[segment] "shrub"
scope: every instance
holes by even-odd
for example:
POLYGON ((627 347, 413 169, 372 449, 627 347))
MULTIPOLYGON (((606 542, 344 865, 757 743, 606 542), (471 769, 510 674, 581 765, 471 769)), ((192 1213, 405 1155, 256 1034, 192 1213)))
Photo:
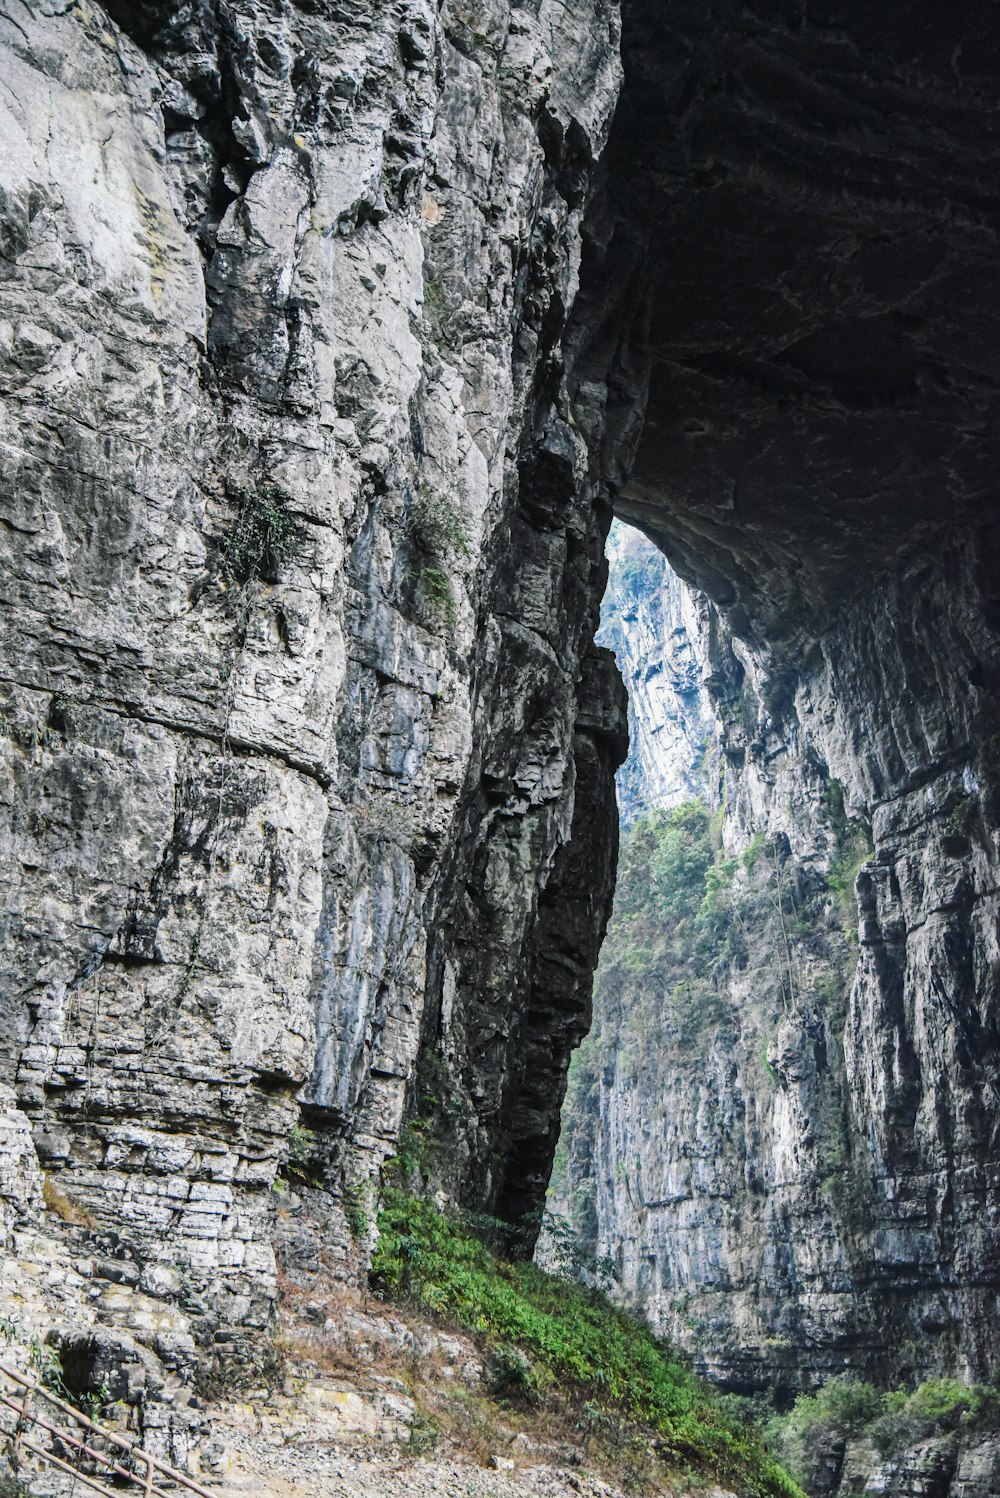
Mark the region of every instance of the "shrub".
POLYGON ((602 975, 619 967, 628 974, 649 976, 649 987, 674 996, 664 1011, 690 1035, 725 1018, 726 1008, 718 980, 727 962, 735 956, 740 936, 732 915, 732 885, 739 861, 723 857, 716 846, 718 830, 706 804, 691 800, 670 811, 654 811, 639 818, 624 836, 613 918, 602 958, 602 975))
POLYGON ((485 1367, 484 1378, 489 1394, 505 1402, 536 1407, 542 1403, 542 1387, 538 1372, 527 1356, 517 1348, 506 1344, 500 1344, 492 1349, 485 1367))
POLYGON ((467 556, 470 551, 468 532, 469 519, 461 503, 450 493, 434 489, 429 483, 421 482, 410 516, 411 537, 418 550, 427 556, 442 558, 467 556))
POLYGON ((768 1443, 799 1481, 807 1485, 811 1474, 810 1468, 817 1454, 832 1444, 845 1441, 851 1436, 862 1433, 882 1412, 885 1397, 872 1385, 845 1376, 831 1380, 814 1395, 800 1395, 787 1415, 773 1417, 766 1429, 768 1443))
POLYGON ((435 277, 424 281, 423 304, 423 316, 430 337, 440 348, 445 349, 453 345, 453 323, 454 313, 444 284, 435 277))
POLYGON ((612 566, 610 581, 614 589, 629 598, 634 599, 655 595, 663 586, 666 572, 666 559, 656 546, 644 541, 629 547, 612 566))
POLYGON ((769 845, 767 839, 762 833, 756 833, 742 854, 740 861, 748 873, 753 871, 758 861, 769 845))
POLYGON ((854 888, 857 875, 872 853, 872 845, 867 827, 862 821, 851 821, 847 813, 842 789, 836 781, 827 779, 825 786, 825 798, 830 824, 836 838, 836 853, 828 875, 827 886, 841 910, 850 932, 854 934, 857 916, 854 888))
POLYGON ((352 1237, 358 1241, 366 1240, 372 1221, 369 1199, 370 1184, 366 1182, 355 1182, 345 1186, 342 1196, 342 1202, 345 1219, 352 1237))
POLYGON ((1000 1430, 1000 1394, 990 1386, 964 1385, 953 1379, 927 1380, 911 1393, 895 1392, 884 1397, 884 1412, 873 1425, 869 1435, 882 1455, 893 1455, 918 1441, 965 1426, 985 1426, 1000 1430))
POLYGON ((468 517, 462 505, 451 494, 436 490, 424 481, 420 486, 409 517, 410 540, 418 558, 417 577, 419 602, 429 622, 453 624, 458 616, 451 575, 470 551, 468 535, 468 517))
POLYGON ((818 1451, 834 1442, 863 1437, 871 1441, 883 1456, 894 1456, 919 1441, 968 1425, 1000 1430, 1000 1391, 986 1385, 964 1385, 953 1379, 928 1380, 911 1392, 900 1390, 886 1392, 844 1375, 829 1382, 814 1395, 800 1395, 788 1415, 772 1417, 766 1432, 769 1443, 800 1481, 808 1482, 810 1464, 818 1451))
POLYGON ((286 1155, 280 1166, 274 1185, 280 1194, 288 1183, 293 1183, 302 1186, 318 1187, 322 1185, 322 1174, 315 1156, 316 1138, 314 1131, 297 1122, 293 1127, 288 1140, 286 1155))
MULTIPOLYGON (((608 1257, 595 1255, 589 1243, 567 1218, 547 1209, 543 1215, 542 1228, 546 1252, 546 1262, 552 1266, 557 1274, 606 1291, 621 1281, 615 1261, 608 1257)), ((587 1181, 575 1191, 577 1214, 585 1213, 594 1189, 593 1181, 587 1181)), ((564 1173, 566 1164, 566 1146, 562 1146, 562 1158, 564 1173)), ((554 1166, 553 1180, 557 1171, 554 1166)))
POLYGON ((220 560, 221 571, 228 588, 240 588, 259 580, 270 583, 278 581, 281 569, 291 553, 294 531, 293 522, 285 507, 284 495, 276 485, 266 483, 253 490, 240 490, 234 495, 238 511, 232 527, 222 542, 220 560))
POLYGON ((407 1443, 412 1454, 417 1455, 424 1455, 433 1451, 437 1446, 440 1436, 440 1427, 438 1422, 434 1417, 419 1412, 410 1427, 409 1439, 407 1443))

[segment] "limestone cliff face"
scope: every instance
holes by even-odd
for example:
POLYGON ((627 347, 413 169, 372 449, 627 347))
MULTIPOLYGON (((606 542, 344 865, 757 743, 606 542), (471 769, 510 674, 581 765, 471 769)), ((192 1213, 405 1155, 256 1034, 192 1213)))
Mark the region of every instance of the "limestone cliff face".
POLYGON ((707 679, 720 712, 721 783, 708 774, 700 793, 725 811, 715 869, 722 897, 707 883, 702 933, 694 945, 670 945, 677 915, 665 904, 661 949, 627 881, 645 876, 628 852, 620 905, 598 981, 594 1032, 577 1063, 567 1120, 567 1172, 554 1205, 569 1210, 596 1255, 616 1261, 625 1295, 690 1352, 706 1372, 735 1388, 796 1388, 845 1370, 889 1382, 956 1372, 984 1379, 996 1360, 996 908, 995 739, 961 700, 978 655, 954 673, 932 666, 969 629, 984 654, 994 648, 985 622, 968 620, 976 574, 960 551, 942 565, 909 568, 841 617, 781 711, 767 708, 767 676, 753 652, 729 638, 710 608, 704 613, 707 679), (880 683, 860 722, 845 708, 862 683, 880 683), (903 684, 917 669, 938 672, 916 692, 903 684), (876 703, 893 704, 880 723, 876 703))
MULTIPOLYGON (((357 1206, 414 1109, 432 1121, 437 1153, 420 1162, 427 1187, 519 1219, 539 1206, 555 1142, 569 1050, 582 1034, 615 861, 611 775, 624 750, 619 682, 593 639, 611 511, 643 528, 705 600, 681 619, 721 723, 708 798, 725 806, 724 851, 734 860, 760 836, 769 854, 730 873, 727 898, 757 911, 691 1039, 677 1010, 652 1111, 622 1055, 598 1084, 604 1228, 634 1292, 730 1383, 795 1382, 847 1365, 883 1372, 983 1371, 998 1354, 1000 593, 994 476, 1000 466, 994 19, 933 4, 666 5, 605 0, 452 0, 84 5, 54 1, 4 12, 0 175, 3 630, 0 1084, 15 1089, 10 1213, 38 1210, 24 1118, 43 1167, 142 1257, 181 1263, 185 1304, 203 1326, 260 1324, 272 1291, 270 1183, 284 1154, 303 1150, 328 1187, 328 1241, 344 1239, 343 1193, 357 1206), (849 842, 870 835, 873 851, 857 877, 858 951, 836 906, 849 842)), ((652 637, 675 630, 674 604, 644 619, 652 637)))
POLYGON ((333 1190, 363 1187, 395 1144, 420 1058, 445 1075, 457 1128, 440 1176, 451 1195, 532 1205, 547 1171, 568 1051, 586 1026, 590 979, 613 875, 612 771, 621 753, 620 705, 609 656, 591 648, 608 514, 596 501, 562 390, 560 336, 575 290, 587 172, 602 149, 619 82, 616 6, 397 4, 145 4, 46 5, 4 12, 0 173, 3 623, 3 961, 0 1069, 61 1188, 145 1255, 181 1265, 191 1311, 246 1327, 265 1317, 272 1286, 269 1189, 305 1106, 314 1165, 333 1190))
POLYGON ((646 807, 673 805, 703 789, 708 752, 717 729, 706 679, 710 672, 705 653, 707 600, 681 582, 658 549, 635 529, 615 524, 609 538, 610 569, 598 637, 599 643, 613 650, 628 693, 629 753, 616 778, 620 819, 625 826, 646 807))

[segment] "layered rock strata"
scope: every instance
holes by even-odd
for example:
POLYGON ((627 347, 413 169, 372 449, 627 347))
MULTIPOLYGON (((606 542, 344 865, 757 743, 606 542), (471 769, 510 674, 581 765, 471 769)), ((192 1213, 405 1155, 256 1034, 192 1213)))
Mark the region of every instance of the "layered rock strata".
POLYGON ((447 1192, 491 1208, 504 1188, 532 1205, 554 1134, 569 1045, 582 1033, 613 864, 612 776, 623 738, 616 684, 592 643, 606 524, 562 395, 560 336, 574 292, 586 174, 602 149, 619 79, 615 7, 505 4, 170 5, 13 7, 0 20, 3 51, 0 336, 3 395, 3 908, 2 1072, 61 1191, 148 1257, 180 1266, 187 1308, 206 1325, 261 1323, 273 1288, 270 1184, 290 1148, 332 1187, 361 1191, 396 1143, 419 1057, 443 1072, 459 1124, 438 1174, 447 1192), (527 1140, 542 1142, 540 1158, 518 1164, 527 1140))

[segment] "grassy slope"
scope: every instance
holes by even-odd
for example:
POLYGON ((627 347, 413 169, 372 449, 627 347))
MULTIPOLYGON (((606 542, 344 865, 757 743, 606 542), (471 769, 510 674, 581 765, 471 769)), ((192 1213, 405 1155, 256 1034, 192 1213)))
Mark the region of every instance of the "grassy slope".
POLYGON ((732 1421, 715 1397, 649 1330, 612 1305, 601 1293, 546 1273, 531 1263, 509 1264, 498 1258, 469 1228, 400 1191, 387 1190, 379 1218, 380 1238, 371 1269, 375 1286, 388 1298, 405 1299, 482 1336, 489 1343, 500 1367, 505 1368, 508 1391, 528 1402, 544 1399, 567 1400, 588 1414, 598 1411, 634 1422, 649 1433, 667 1465, 714 1477, 750 1498, 802 1498, 801 1490, 765 1450, 757 1433, 732 1421))

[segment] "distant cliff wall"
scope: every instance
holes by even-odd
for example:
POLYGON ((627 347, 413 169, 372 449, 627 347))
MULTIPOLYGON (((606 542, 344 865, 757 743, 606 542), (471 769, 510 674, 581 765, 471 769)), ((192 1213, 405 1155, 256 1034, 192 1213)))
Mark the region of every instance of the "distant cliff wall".
MULTIPOLYGON (((597 1256, 617 1263, 625 1296, 690 1351, 705 1372, 737 1389, 799 1387, 846 1370, 894 1383, 948 1372, 986 1378, 996 1358, 994 1213, 997 1188, 995 795, 996 743, 964 705, 975 653, 955 672, 953 651, 970 635, 976 552, 909 568, 840 621, 781 712, 766 707, 766 676, 746 647, 731 642, 708 606, 699 651, 720 719, 699 792, 704 810, 653 812, 627 830, 615 912, 597 978, 594 1031, 574 1064, 554 1206, 569 1213, 597 1256), (904 686, 917 672, 925 679, 921 691, 904 686)), ((628 614, 639 680, 655 676, 663 645, 630 622, 656 608, 654 596, 628 614)))
POLYGON ((616 777, 620 821, 627 826, 644 808, 671 805, 703 790, 717 725, 705 679, 710 672, 704 655, 706 599, 680 582, 657 547, 633 528, 616 523, 609 538, 609 573, 597 641, 614 652, 628 693, 629 754, 616 777))

